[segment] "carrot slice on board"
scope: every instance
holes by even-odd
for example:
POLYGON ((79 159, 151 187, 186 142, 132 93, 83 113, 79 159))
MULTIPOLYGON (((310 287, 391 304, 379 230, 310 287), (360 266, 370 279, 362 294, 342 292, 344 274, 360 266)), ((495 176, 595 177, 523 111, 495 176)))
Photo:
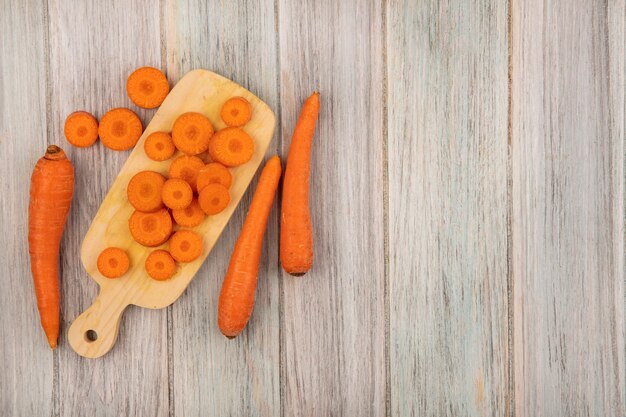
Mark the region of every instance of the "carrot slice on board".
POLYGON ((219 162, 230 167, 241 165, 249 161, 254 153, 254 143, 251 137, 243 130, 237 127, 227 127, 215 133, 210 142, 209 149, 209 153, 213 161, 219 162))
POLYGON ((169 168, 169 178, 177 178, 182 179, 189 183, 193 191, 197 191, 197 179, 199 172, 205 165, 203 161, 199 157, 193 156, 188 156, 184 155, 179 157, 172 161, 169 168))
POLYGON ((166 76, 159 70, 152 67, 141 67, 136 70, 128 77, 126 86, 127 94, 133 103, 140 107, 149 109, 160 106, 169 93, 169 86, 166 76))
POLYGON ((142 245, 150 247, 158 246, 167 241, 171 234, 172 230, 172 222, 171 217, 167 209, 162 209, 152 213, 146 213, 138 211, 133 212, 129 220, 129 227, 131 234, 136 241, 142 245))
POLYGON ((98 137, 98 123, 95 117, 90 113, 83 111, 77 111, 70 114, 65 121, 64 129, 64 133, 69 143, 77 147, 88 147, 94 144, 98 137))
POLYGON ((205 219, 205 214, 200 207, 197 198, 193 198, 191 204, 187 207, 183 209, 176 209, 172 210, 172 215, 176 224, 185 227, 194 227, 200 224, 205 219))
POLYGON ((198 258, 202 254, 203 246, 202 238, 195 232, 188 230, 178 230, 171 238, 169 242, 170 249, 170 253, 175 260, 179 262, 190 262, 198 258))
POLYGON ((124 275, 128 271, 130 264, 130 260, 128 254, 123 249, 115 247, 108 247, 101 252, 97 260, 97 267, 102 275, 108 278, 118 278, 124 275))
POLYGON ((197 155, 207 150, 209 146, 209 142, 214 132, 213 126, 207 117, 197 112, 188 112, 179 116, 174 123, 172 130, 172 139, 177 149, 188 155, 197 155))
POLYGON ((156 280, 166 280, 171 278, 176 271, 176 265, 174 260, 168 251, 164 250, 154 250, 147 258, 145 262, 145 269, 150 277, 156 280))
POLYGON ((232 176, 229 170, 223 165, 217 162, 207 164, 207 165, 199 171, 197 179, 197 188, 200 192, 206 185, 214 183, 220 184, 229 189, 232 182, 232 176))
POLYGON ((225 102, 220 113, 221 118, 227 126, 239 127, 244 125, 251 119, 252 111, 252 106, 244 97, 232 97, 225 102))
POLYGON ((169 209, 183 209, 189 206, 193 198, 193 192, 190 185, 185 180, 172 178, 167 180, 163 186, 162 195, 163 202, 169 209))
POLYGON ((166 180, 161 174, 153 171, 141 171, 133 176, 129 182, 127 189, 127 196, 130 203, 135 209, 144 212, 152 212, 162 208, 163 204, 161 196, 163 186, 166 180))
POLYGON ((98 130, 99 135, 102 142, 105 146, 113 150, 127 150, 133 148, 141 136, 143 127, 139 117, 131 110, 124 108, 116 108, 108 111, 102 118, 98 130))
POLYGON ((199 195, 198 200, 200 206, 205 213, 209 215, 217 214, 226 208, 230 201, 230 196, 227 188, 220 184, 209 184, 203 188, 199 195))
POLYGON ((149 158, 156 161, 164 161, 172 157, 176 150, 170 134, 166 132, 152 132, 146 139, 144 143, 144 151, 149 158))

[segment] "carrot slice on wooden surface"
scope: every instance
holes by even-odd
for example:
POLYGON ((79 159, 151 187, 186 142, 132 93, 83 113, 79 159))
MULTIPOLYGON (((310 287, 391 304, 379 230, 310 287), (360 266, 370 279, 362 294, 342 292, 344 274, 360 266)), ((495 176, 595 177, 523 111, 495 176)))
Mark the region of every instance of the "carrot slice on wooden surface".
POLYGON ((183 209, 176 209, 172 210, 172 215, 176 224, 185 227, 194 227, 198 225, 203 221, 205 217, 205 213, 201 208, 198 202, 197 198, 193 198, 191 204, 187 207, 183 209))
POLYGON ((207 117, 197 112, 188 112, 179 116, 174 123, 172 130, 172 139, 177 149, 188 155, 196 155, 206 151, 209 146, 209 142, 214 132, 213 126, 207 117))
POLYGON ((64 126, 64 133, 69 143, 77 147, 88 147, 94 144, 98 137, 98 120, 91 114, 84 111, 77 111, 70 114, 66 119, 64 126))
POLYGON ((319 93, 316 92, 305 101, 294 131, 289 151, 283 184, 282 199, 280 241, 280 260, 285 271, 294 276, 302 276, 311 268, 313 260, 313 238, 309 202, 310 156, 315 127, 320 107, 319 93))
POLYGON ((176 266, 175 261, 169 252, 165 250, 154 250, 147 258, 145 262, 145 269, 150 277, 156 280, 166 280, 171 278, 176 271, 176 266))
POLYGON ((197 188, 200 192, 206 185, 215 183, 220 184, 227 188, 230 188, 232 181, 232 176, 229 170, 223 165, 217 162, 213 162, 208 164, 200 170, 197 179, 197 188))
POLYGON ((108 278, 118 278, 124 275, 128 271, 130 264, 130 260, 128 254, 123 249, 115 247, 108 247, 101 252, 97 260, 97 267, 102 275, 108 278))
POLYGON ((153 171, 141 171, 132 177, 127 187, 127 195, 129 203, 136 209, 143 212, 152 212, 162 208, 163 204, 161 195, 163 186, 166 180, 161 174, 153 171))
POLYGON ((171 209, 183 209, 187 207, 191 204, 193 197, 193 192, 190 185, 182 179, 170 178, 164 183, 162 190, 162 199, 164 204, 171 209))
POLYGON ((126 87, 127 93, 132 102, 140 107, 149 109, 160 106, 169 93, 169 84, 165 75, 158 69, 151 67, 141 67, 136 70, 128 77, 126 87))
POLYGON ((215 161, 231 167, 241 165, 249 161, 254 153, 254 143, 251 137, 242 129, 235 127, 228 127, 217 131, 210 141, 209 153, 214 162, 215 161))
POLYGON ((37 161, 31 177, 29 206, 28 211, 28 239, 31 269, 41 324, 49 344, 52 349, 56 348, 58 338, 60 318, 59 263, 59 252, 60 244, 73 195, 74 185, 74 168, 60 147, 52 145, 47 148, 45 155, 37 161))
POLYGON ((197 178, 200 171, 206 164, 199 157, 183 155, 173 160, 169 168, 169 178, 177 178, 185 180, 191 186, 193 191, 197 191, 197 178))
POLYGON ((129 229, 134 239, 143 246, 154 247, 165 243, 170 236, 172 231, 172 222, 171 217, 167 209, 162 209, 152 213, 148 213, 137 211, 133 212, 129 220, 129 229))
POLYGON ((226 101, 222 107, 220 114, 221 118, 227 126, 239 127, 244 125, 251 119, 252 111, 252 106, 244 97, 232 97, 226 101))
POLYGON ((236 336, 243 330, 251 315, 253 309, 258 276, 258 271, 263 239, 272 205, 281 175, 281 165, 279 157, 275 156, 268 160, 260 176, 249 210, 234 248, 226 275, 223 282, 219 298, 218 313, 218 324, 221 331, 226 337, 231 338, 236 336))
POLYGON ((195 232, 188 230, 179 230, 172 236, 169 242, 170 253, 175 260, 179 262, 190 262, 198 258, 202 254, 203 246, 202 238, 195 232))
POLYGON ((171 158, 174 154, 176 150, 170 134, 166 132, 152 132, 146 139, 144 143, 144 151, 149 158, 156 161, 164 161, 171 158))
POLYGON ((126 108, 115 108, 107 112, 101 119, 98 130, 99 135, 102 142, 105 146, 113 150, 127 150, 133 148, 141 136, 143 127, 139 117, 132 111, 126 108))
POLYGON ((220 184, 209 184, 202 189, 203 190, 199 193, 198 200, 199 204, 203 211, 208 215, 214 215, 224 210, 230 202, 230 196, 227 188, 220 184))

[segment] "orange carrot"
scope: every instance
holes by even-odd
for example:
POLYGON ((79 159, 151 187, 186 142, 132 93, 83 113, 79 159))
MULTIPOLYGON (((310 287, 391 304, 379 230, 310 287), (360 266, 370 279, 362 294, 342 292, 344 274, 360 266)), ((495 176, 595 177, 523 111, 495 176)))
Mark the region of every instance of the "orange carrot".
POLYGON ((174 260, 168 251, 162 250, 154 250, 147 258, 145 262, 145 269, 149 276, 156 280, 166 280, 172 277, 176 271, 176 265, 174 260))
POLYGON ((131 205, 136 209, 143 212, 152 212, 162 208, 163 206, 161 195, 165 179, 161 174, 153 171, 141 171, 132 177, 127 187, 127 197, 131 205))
POLYGON ((122 249, 115 247, 108 247, 101 252, 97 260, 97 267, 102 275, 108 278, 118 278, 124 275, 128 271, 130 264, 130 260, 128 254, 122 249))
POLYGON ((197 185, 198 191, 201 191, 206 185, 214 183, 220 184, 229 189, 232 182, 232 176, 230 172, 226 167, 219 163, 215 162, 207 164, 204 168, 203 167, 200 171, 197 178, 197 185))
POLYGON ((98 137, 98 123, 95 117, 90 113, 83 111, 77 111, 70 114, 65 121, 64 129, 64 133, 68 141, 73 145, 77 147, 88 147, 94 144, 98 137))
POLYGON ((202 254, 203 246, 202 238, 195 232, 188 230, 178 230, 171 238, 169 242, 171 256, 178 262, 190 262, 196 259, 202 254))
POLYGON ((144 143, 144 150, 147 156, 153 160, 158 161, 164 161, 172 157, 175 152, 175 147, 169 133, 165 132, 152 132, 146 139, 144 143))
POLYGON ((151 247, 158 246, 167 241, 171 234, 172 230, 172 221, 169 212, 165 208, 152 213, 146 213, 138 211, 133 212, 129 220, 129 229, 134 239, 143 246, 151 247))
POLYGON ((185 181, 181 179, 172 179, 167 180, 163 186, 162 193, 162 199, 164 204, 171 209, 184 209, 190 205, 193 197, 193 192, 190 185, 185 181))
POLYGON ((246 325, 253 311, 257 283, 259 262, 261 254, 263 239, 269 215, 281 174, 281 165, 279 157, 273 156, 266 164, 262 172, 247 215, 232 254, 227 272, 222 285, 219 301, 218 312, 218 324, 221 331, 227 338, 232 338, 238 335, 246 325))
POLYGON ((72 199, 74 186, 74 172, 72 164, 67 158, 63 150, 53 144, 47 148, 46 153, 36 164, 31 177, 29 210, 28 215, 28 237, 31 268, 41 323, 51 348, 56 347, 59 330, 59 272, 58 268, 60 243, 72 199))
POLYGON ((213 161, 219 162, 230 167, 241 165, 249 161, 254 153, 254 143, 251 137, 243 130, 237 127, 227 127, 215 133, 210 142, 209 149, 209 153, 213 161))
POLYGON ((133 148, 139 139, 142 133, 142 123, 136 114, 131 110, 124 108, 116 108, 108 111, 101 119, 98 131, 99 135, 102 142, 105 146, 113 150, 127 150, 133 148))
POLYGON ((177 158, 170 164, 169 171, 169 178, 177 178, 185 180, 191 186, 193 191, 197 191, 197 179, 199 172, 205 165, 203 161, 196 156, 188 156, 184 155, 177 158))
POLYGON ((227 126, 239 127, 245 125, 251 118, 252 108, 249 102, 244 97, 232 97, 225 102, 220 113, 221 118, 227 126))
POLYGON ((132 102, 140 107, 149 109, 159 107, 169 93, 169 86, 166 76, 159 70, 152 67, 141 67, 136 70, 128 77, 126 87, 127 93, 132 102))
POLYGON ((176 209, 172 210, 172 215, 176 223, 181 226, 186 227, 194 227, 200 224, 205 219, 205 214, 202 210, 196 198, 193 198, 191 204, 187 207, 183 209, 176 209))
POLYGON ((309 192, 310 158, 312 143, 316 122, 320 108, 319 93, 315 92, 304 103, 294 131, 288 157, 283 184, 280 241, 280 257, 282 265, 285 271, 294 276, 302 276, 311 268, 313 259, 313 247, 312 228, 309 207, 309 192))
POLYGON ((193 112, 188 112, 179 116, 174 123, 172 130, 172 137, 174 144, 179 150, 188 155, 196 155, 208 150, 209 142, 214 132, 213 126, 207 117, 199 113, 193 112))
POLYGON ((199 194, 198 199, 199 204, 203 211, 208 215, 214 215, 224 210, 230 202, 230 195, 227 188, 220 184, 209 184, 203 188, 199 194))

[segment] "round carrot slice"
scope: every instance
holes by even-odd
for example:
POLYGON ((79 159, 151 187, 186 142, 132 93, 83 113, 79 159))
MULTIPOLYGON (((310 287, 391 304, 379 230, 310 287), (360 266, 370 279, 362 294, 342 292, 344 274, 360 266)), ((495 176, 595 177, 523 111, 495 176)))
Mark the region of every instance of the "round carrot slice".
POLYGON ((176 271, 176 265, 174 260, 168 251, 162 250, 154 250, 147 258, 145 262, 145 269, 150 277, 156 280, 166 280, 171 278, 176 271))
POLYGON ((149 158, 156 161, 164 161, 172 157, 175 152, 175 147, 169 133, 165 132, 152 132, 146 139, 144 143, 144 151, 149 158))
POLYGON ((215 133, 210 142, 209 151, 211 158, 215 161, 231 167, 241 165, 249 161, 254 153, 254 143, 251 137, 243 130, 237 127, 227 127, 215 133))
POLYGON ((163 186, 162 193, 162 199, 164 204, 171 209, 183 209, 189 206, 193 198, 193 192, 190 185, 185 180, 172 178, 167 180, 163 186))
POLYGON ((169 93, 169 85, 166 76, 158 69, 151 67, 141 67, 136 70, 128 77, 126 87, 127 93, 132 102, 140 107, 149 109, 159 107, 169 93))
POLYGON ((77 111, 70 114, 65 121, 64 129, 64 133, 68 141, 73 145, 77 147, 88 147, 94 144, 98 137, 98 123, 95 117, 90 113, 83 111, 77 111))
POLYGON ((143 127, 139 117, 131 110, 124 108, 116 108, 108 111, 102 118, 98 130, 99 135, 102 142, 105 146, 113 150, 127 150, 133 148, 141 136, 143 127))
POLYGON ((152 212, 162 208, 163 204, 161 195, 164 184, 166 181, 162 175, 153 171, 141 171, 133 176, 128 185, 127 190, 127 196, 130 203, 135 209, 144 212, 152 212))
POLYGON ((176 223, 181 226, 186 227, 194 227, 198 225, 203 221, 205 217, 205 213, 201 209, 197 199, 193 198, 191 204, 187 207, 183 209, 176 209, 172 210, 172 215, 176 223))
POLYGON ((195 232, 188 230, 178 230, 171 238, 169 242, 170 248, 170 253, 175 260, 179 262, 190 262, 196 259, 202 254, 203 246, 202 238, 195 232))
POLYGON ((169 212, 165 208, 152 213, 146 213, 138 211, 133 212, 129 220, 129 228, 132 236, 137 242, 145 246, 152 247, 161 245, 168 239, 172 231, 172 221, 169 212))
POLYGON ((213 126, 207 117, 199 113, 193 112, 188 112, 179 116, 174 123, 172 130, 172 138, 175 146, 184 153, 188 155, 197 155, 207 150, 209 146, 209 142, 214 132, 213 126))
POLYGON ((185 180, 191 187, 193 191, 197 191, 197 179, 199 172, 205 165, 201 158, 194 156, 188 156, 184 155, 179 157, 172 161, 169 168, 169 178, 177 178, 185 180))
POLYGON ((230 201, 230 196, 227 188, 220 184, 209 184, 203 188, 199 195, 198 200, 200 206, 205 213, 209 215, 217 214, 226 208, 230 201))
POLYGON ((252 107, 250 103, 243 97, 232 97, 225 102, 221 110, 220 115, 222 119, 227 126, 239 127, 244 125, 251 119, 252 107))
POLYGON ((128 271, 130 264, 129 256, 124 250, 116 247, 108 247, 99 254, 97 261, 97 267, 102 275, 108 278, 118 278, 124 275, 128 271))
POLYGON ((222 185, 228 189, 232 182, 232 176, 229 170, 223 165, 217 162, 207 164, 207 165, 199 171, 197 179, 197 188, 200 192, 206 185, 216 183, 222 185))

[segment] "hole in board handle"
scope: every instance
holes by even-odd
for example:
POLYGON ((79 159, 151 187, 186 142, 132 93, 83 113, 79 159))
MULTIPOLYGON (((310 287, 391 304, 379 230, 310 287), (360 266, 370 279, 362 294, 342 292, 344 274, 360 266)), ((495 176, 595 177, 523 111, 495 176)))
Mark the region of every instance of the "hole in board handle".
POLYGON ((87 332, 86 330, 84 337, 86 342, 90 343, 96 341, 98 337, 96 331, 92 330, 88 330, 87 332))

